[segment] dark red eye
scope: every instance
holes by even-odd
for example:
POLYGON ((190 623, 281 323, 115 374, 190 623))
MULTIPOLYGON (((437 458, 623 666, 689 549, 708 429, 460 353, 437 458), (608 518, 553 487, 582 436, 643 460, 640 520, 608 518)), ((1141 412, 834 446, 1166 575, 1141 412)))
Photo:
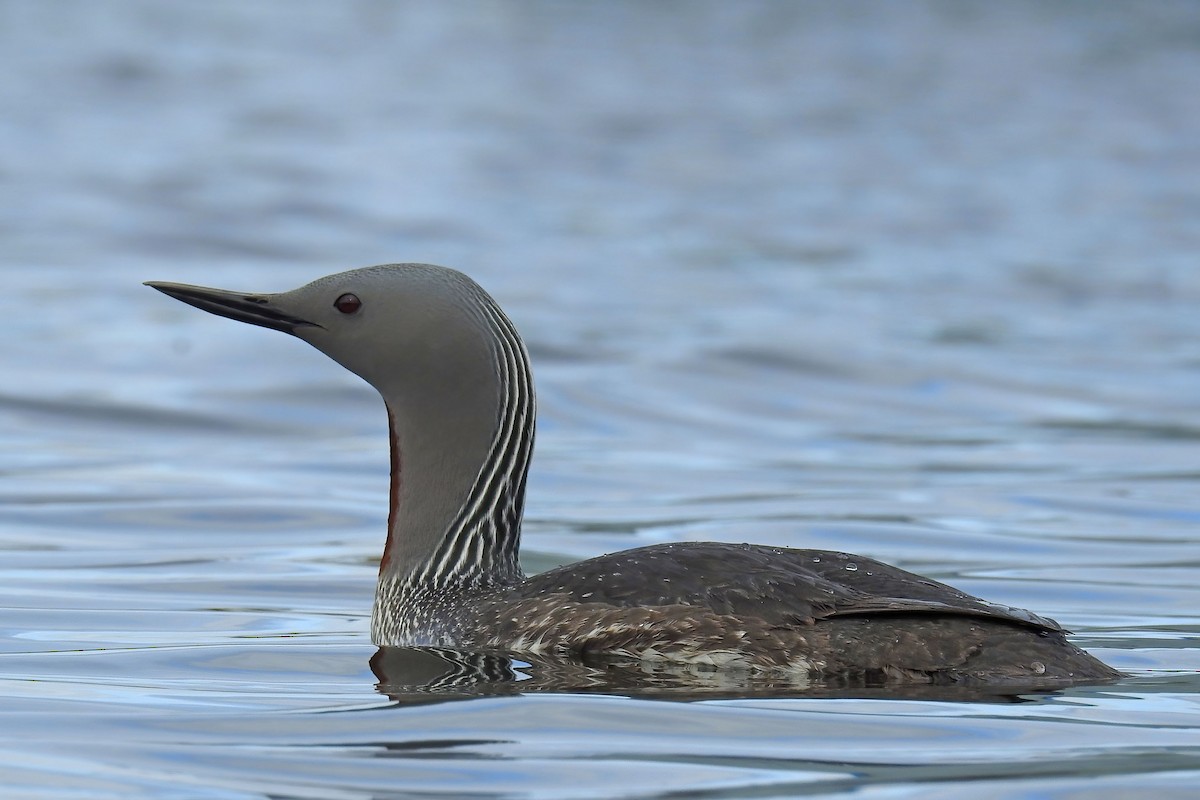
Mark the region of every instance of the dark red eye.
POLYGON ((358 311, 361 307, 362 303, 358 297, 351 293, 345 293, 338 297, 334 304, 335 308, 340 312, 344 314, 352 314, 358 311))

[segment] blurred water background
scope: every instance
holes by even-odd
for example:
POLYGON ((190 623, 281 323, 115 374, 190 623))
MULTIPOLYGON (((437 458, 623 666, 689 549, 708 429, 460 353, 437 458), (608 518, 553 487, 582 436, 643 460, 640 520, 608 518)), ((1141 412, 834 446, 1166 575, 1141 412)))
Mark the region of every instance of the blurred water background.
POLYGON ((1191 2, 259 2, 8 2, 0 5, 0 745, 2 796, 107 798, 776 797, 854 792, 859 798, 1195 796, 1200 771, 1200 7, 1191 2), (278 291, 345 268, 395 261, 447 263, 471 273, 500 300, 530 343, 542 417, 527 509, 524 557, 530 570, 649 542, 707 539, 858 551, 1058 619, 1089 649, 1132 676, 1119 683, 1008 702, 746 697, 683 703, 615 694, 523 693, 427 704, 398 703, 375 689, 367 622, 386 515, 386 420, 373 391, 297 340, 201 314, 139 285, 148 279, 278 291))

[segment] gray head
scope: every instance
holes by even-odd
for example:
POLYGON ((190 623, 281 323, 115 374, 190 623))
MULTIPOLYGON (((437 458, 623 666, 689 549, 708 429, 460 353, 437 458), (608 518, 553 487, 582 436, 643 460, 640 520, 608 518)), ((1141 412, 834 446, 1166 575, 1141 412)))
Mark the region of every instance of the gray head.
POLYGON ((374 386, 384 398, 392 425, 393 469, 389 540, 380 573, 435 581, 454 575, 496 580, 513 580, 525 478, 533 440, 534 400, 526 353, 512 324, 488 294, 466 275, 448 268, 422 264, 393 264, 353 270, 322 278, 292 291, 268 294, 246 293, 161 282, 147 284, 170 296, 215 314, 292 334, 309 343, 374 386))
POLYGON ((385 398, 437 383, 447 391, 479 387, 468 382, 494 359, 494 339, 485 318, 486 310, 499 308, 481 287, 463 273, 448 268, 422 264, 392 264, 358 269, 324 277, 291 291, 276 293, 247 293, 170 283, 148 282, 149 286, 211 313, 289 333, 303 339, 376 387, 385 398))

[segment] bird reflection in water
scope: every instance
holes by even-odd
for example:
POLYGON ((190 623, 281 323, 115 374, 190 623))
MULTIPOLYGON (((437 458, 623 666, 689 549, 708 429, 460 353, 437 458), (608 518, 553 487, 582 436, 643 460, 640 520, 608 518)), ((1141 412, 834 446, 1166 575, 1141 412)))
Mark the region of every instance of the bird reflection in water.
POLYGON ((932 700, 970 702, 1027 702, 1071 685, 1065 681, 999 686, 982 683, 919 684, 887 682, 876 676, 862 674, 798 680, 794 675, 663 662, 548 659, 527 661, 496 653, 484 653, 436 647, 380 647, 370 660, 370 667, 377 679, 376 690, 401 706, 459 700, 538 693, 581 693, 680 701, 768 698, 838 698, 932 700))

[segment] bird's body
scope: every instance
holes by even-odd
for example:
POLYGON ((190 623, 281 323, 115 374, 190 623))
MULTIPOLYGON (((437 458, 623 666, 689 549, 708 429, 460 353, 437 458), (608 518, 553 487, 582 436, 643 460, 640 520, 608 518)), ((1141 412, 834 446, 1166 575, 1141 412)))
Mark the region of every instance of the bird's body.
POLYGON ((491 297, 461 272, 431 265, 405 264, 369 268, 336 274, 283 294, 243 294, 176 284, 149 284, 174 297, 220 315, 295 334, 369 381, 384 397, 391 425, 391 507, 372 620, 372 636, 377 645, 441 647, 571 659, 677 663, 716 669, 772 670, 825 679, 851 677, 877 683, 956 682, 1055 684, 1112 679, 1118 673, 1068 642, 1057 623, 1022 610, 991 604, 947 586, 867 558, 840 553, 721 543, 684 543, 637 548, 591 559, 525 578, 517 561, 526 476, 533 447, 535 406, 528 356, 516 330, 491 297))
POLYGON ((1056 683, 1110 676, 1095 659, 1068 643, 1058 623, 1023 610, 989 603, 949 587, 877 561, 844 553, 710 542, 689 542, 636 548, 572 564, 507 584, 436 590, 418 596, 419 602, 378 604, 374 622, 375 640, 400 645, 449 647, 566 659, 664 662, 721 668, 785 671, 809 680, 834 678, 869 683, 971 682, 1056 683))

